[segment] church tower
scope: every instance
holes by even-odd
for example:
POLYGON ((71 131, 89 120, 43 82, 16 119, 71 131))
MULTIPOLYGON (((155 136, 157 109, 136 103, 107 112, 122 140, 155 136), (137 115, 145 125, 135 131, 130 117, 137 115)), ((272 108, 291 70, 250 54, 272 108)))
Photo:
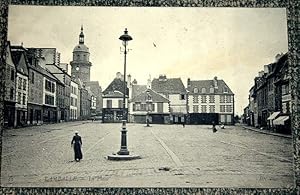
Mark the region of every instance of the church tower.
POLYGON ((89 63, 89 58, 90 52, 89 54, 89 49, 84 43, 84 39, 83 26, 81 26, 81 31, 79 37, 79 44, 75 46, 75 47, 73 50, 73 59, 70 63, 71 67, 71 72, 72 78, 77 79, 78 77, 81 81, 85 82, 89 82, 90 80, 90 68, 92 65, 90 61, 89 63))

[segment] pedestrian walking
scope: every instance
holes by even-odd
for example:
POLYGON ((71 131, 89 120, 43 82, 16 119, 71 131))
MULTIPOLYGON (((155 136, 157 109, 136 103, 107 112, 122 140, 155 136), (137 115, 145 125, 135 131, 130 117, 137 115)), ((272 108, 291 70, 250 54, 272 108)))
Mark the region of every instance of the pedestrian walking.
POLYGON ((212 125, 213 133, 217 132, 216 125, 215 127, 215 122, 213 120, 212 125))
POLYGON ((71 148, 73 145, 74 153, 74 158, 76 162, 79 162, 82 158, 83 157, 81 149, 82 143, 81 136, 78 135, 78 131, 75 131, 75 135, 74 135, 72 140, 71 143, 71 148))

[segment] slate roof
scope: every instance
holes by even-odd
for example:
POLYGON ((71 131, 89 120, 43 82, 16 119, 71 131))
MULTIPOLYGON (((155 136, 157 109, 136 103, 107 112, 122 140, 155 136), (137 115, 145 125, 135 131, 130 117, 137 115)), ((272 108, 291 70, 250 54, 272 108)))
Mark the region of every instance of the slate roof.
POLYGON ((194 94, 194 88, 198 88, 198 93, 196 94, 226 94, 233 95, 233 93, 226 83, 225 84, 224 80, 217 80, 218 89, 214 89, 214 92, 215 93, 210 93, 210 88, 212 87, 214 88, 214 80, 192 80, 191 79, 189 87, 187 88, 190 93, 190 94, 194 94), (205 91, 207 92, 203 93, 202 92, 202 88, 203 88, 207 89, 205 91), (223 91, 227 88, 227 93, 223 91))
MULTIPOLYGON (((105 95, 111 92, 118 91, 122 92, 123 94, 124 88, 124 84, 127 84, 124 81, 119 78, 115 78, 103 92, 104 96, 105 95)), ((126 89, 127 89, 126 91, 126 95, 128 95, 129 91, 127 86, 126 89)))
POLYGON ((151 98, 152 102, 159 102, 168 103, 169 101, 169 100, 156 92, 151 89, 146 89, 146 90, 132 99, 131 102, 146 102, 148 97, 148 91, 151 98))
POLYGON ((131 98, 133 98, 144 92, 147 88, 147 86, 145 85, 132 85, 132 91, 131 98))
POLYGON ((86 87, 90 87, 90 89, 93 93, 95 96, 100 96, 102 92, 102 90, 100 86, 98 81, 90 81, 88 82, 84 82, 84 83, 86 87))
POLYGON ((11 52, 12 60, 16 67, 16 69, 17 71, 22 73, 28 76, 27 61, 26 56, 24 50, 23 51, 21 50, 12 50, 11 52), (21 63, 20 59, 21 60, 22 55, 24 55, 25 64, 19 64, 21 63))
POLYGON ((153 79, 151 83, 151 89, 157 92, 157 93, 168 94, 185 94, 186 92, 185 86, 184 86, 182 81, 181 78, 168 78, 164 80, 157 79, 153 79))

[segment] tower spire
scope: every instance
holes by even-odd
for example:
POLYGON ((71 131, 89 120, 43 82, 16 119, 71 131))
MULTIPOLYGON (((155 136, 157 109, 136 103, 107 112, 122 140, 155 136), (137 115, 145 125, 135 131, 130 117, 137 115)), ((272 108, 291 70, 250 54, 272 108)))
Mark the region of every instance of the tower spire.
POLYGON ((84 36, 83 29, 83 25, 81 25, 81 31, 79 37, 79 44, 84 44, 84 36))

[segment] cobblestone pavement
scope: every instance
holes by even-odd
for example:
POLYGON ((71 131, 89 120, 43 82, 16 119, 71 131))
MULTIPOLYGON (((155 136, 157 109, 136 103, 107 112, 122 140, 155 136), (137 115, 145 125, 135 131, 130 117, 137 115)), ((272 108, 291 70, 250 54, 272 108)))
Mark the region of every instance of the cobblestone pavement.
POLYGON ((224 129, 219 129, 218 133, 212 133, 211 127, 203 125, 196 126, 188 125, 184 128, 180 125, 152 125, 152 127, 146 127, 142 124, 127 124, 128 134, 128 148, 131 153, 141 155, 141 159, 129 161, 107 161, 107 155, 117 152, 120 148, 120 134, 121 124, 102 124, 98 122, 82 122, 78 121, 58 124, 38 126, 18 129, 5 130, 3 136, 2 167, 1 180, 2 186, 47 187, 74 186, 89 187, 169 187, 254 187, 288 187, 293 186, 292 139, 263 134, 246 130, 239 126, 228 126, 224 129), (79 162, 73 162, 73 152, 70 142, 76 129, 83 138, 83 160, 79 162))

